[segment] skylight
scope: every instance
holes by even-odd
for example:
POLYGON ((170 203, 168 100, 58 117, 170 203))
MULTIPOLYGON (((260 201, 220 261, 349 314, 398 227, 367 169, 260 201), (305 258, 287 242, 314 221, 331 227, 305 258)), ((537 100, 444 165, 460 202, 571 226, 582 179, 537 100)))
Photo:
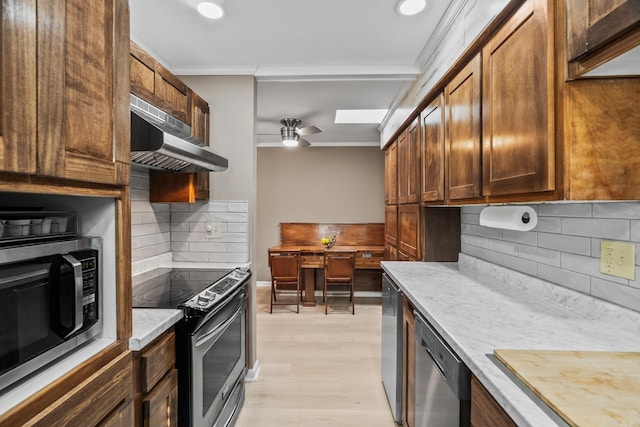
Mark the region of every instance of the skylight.
POLYGON ((338 124, 380 124, 388 110, 386 109, 352 109, 350 110, 336 110, 335 123, 338 124))

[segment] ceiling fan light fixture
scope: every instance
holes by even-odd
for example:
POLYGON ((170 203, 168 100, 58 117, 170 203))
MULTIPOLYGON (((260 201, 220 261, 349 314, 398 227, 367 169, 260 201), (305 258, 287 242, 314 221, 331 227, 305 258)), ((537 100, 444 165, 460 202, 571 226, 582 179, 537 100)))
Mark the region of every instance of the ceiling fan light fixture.
POLYGON ((203 16, 210 19, 221 19, 224 15, 224 9, 220 5, 210 2, 202 2, 197 5, 197 11, 203 16))
POLYGON ((420 13, 426 6, 426 0, 399 0, 396 7, 396 11, 401 15, 406 16, 411 16, 420 13))
POLYGON ((282 142, 283 145, 289 147, 294 147, 298 146, 298 140, 296 139, 283 139, 282 142))

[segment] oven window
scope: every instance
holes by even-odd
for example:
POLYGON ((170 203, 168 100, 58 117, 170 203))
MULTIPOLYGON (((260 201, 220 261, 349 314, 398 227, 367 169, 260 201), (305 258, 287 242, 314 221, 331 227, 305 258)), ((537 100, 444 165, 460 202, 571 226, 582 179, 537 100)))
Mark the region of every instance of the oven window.
POLYGON ((203 416, 206 414, 216 397, 222 392, 222 388, 242 356, 241 338, 242 340, 242 316, 236 316, 235 320, 228 327, 212 347, 204 354, 203 359, 203 416))

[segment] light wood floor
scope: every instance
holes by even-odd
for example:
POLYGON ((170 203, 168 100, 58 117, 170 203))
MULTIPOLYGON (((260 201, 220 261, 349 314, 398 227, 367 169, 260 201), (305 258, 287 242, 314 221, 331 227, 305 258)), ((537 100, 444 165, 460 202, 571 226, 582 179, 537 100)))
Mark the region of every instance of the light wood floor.
POLYGON ((380 363, 381 308, 379 299, 371 298, 356 299, 355 317, 351 314, 350 309, 337 309, 325 316, 324 306, 320 304, 312 308, 300 307, 300 314, 295 314, 295 306, 276 306, 273 314, 269 314, 269 287, 258 287, 257 327, 257 356, 261 369, 257 383, 246 383, 246 400, 237 422, 236 427, 285 427, 296 426, 313 427, 338 426, 397 427, 393 420, 381 380, 380 363))

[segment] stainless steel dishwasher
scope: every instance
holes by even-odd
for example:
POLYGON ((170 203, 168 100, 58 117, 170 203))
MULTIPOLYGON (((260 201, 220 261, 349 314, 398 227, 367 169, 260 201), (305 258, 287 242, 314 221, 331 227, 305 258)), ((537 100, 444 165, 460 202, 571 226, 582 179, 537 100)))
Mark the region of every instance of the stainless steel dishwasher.
POLYGON ((402 310, 402 293, 384 272, 382 282, 382 298, 381 369, 383 385, 387 396, 394 420, 398 423, 401 423, 402 413, 402 325, 403 321, 402 310))
POLYGON ((468 368, 425 319, 419 313, 415 312, 416 318, 416 352, 415 427, 468 427, 470 423, 470 372, 468 368))

